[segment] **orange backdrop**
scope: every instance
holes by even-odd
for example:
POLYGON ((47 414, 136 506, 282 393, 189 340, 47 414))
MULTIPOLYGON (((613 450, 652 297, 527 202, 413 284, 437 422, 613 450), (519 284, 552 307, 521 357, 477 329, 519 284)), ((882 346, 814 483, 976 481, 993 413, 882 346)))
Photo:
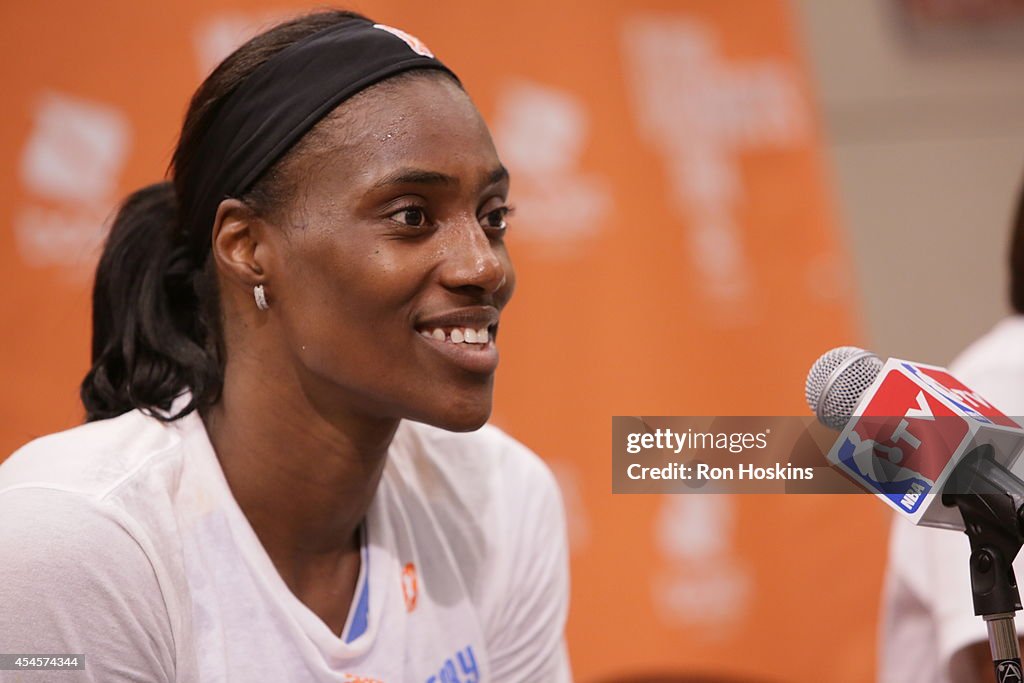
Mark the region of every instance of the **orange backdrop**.
MULTIPOLYGON (((577 678, 586 681, 644 671, 713 672, 783 681, 861 682, 873 679, 874 637, 887 514, 874 500, 859 496, 611 496, 610 417, 616 414, 804 414, 801 382, 812 360, 826 348, 857 340, 854 292, 822 162, 816 116, 791 11, 780 0, 480 1, 367 0, 349 6, 416 34, 458 72, 488 120, 513 179, 512 251, 519 275, 518 293, 504 321, 495 421, 547 458, 561 481, 571 522, 573 587, 568 637, 577 678)), ((105 219, 123 193, 162 176, 189 96, 208 69, 258 27, 302 8, 302 3, 193 1, 5 3, 0 9, 0 63, 4 64, 5 120, 0 130, 0 267, 4 273, 0 346, 0 453, 81 419, 76 389, 88 360, 89 286, 105 219)))

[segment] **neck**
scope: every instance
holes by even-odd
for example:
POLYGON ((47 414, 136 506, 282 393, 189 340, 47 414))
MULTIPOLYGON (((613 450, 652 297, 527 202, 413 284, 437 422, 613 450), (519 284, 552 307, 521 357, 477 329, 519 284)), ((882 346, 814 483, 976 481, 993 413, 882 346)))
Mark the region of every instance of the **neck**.
POLYGON ((313 382, 304 382, 288 373, 269 373, 267 368, 241 359, 227 365, 221 400, 202 415, 206 428, 232 493, 282 576, 298 576, 314 563, 329 564, 359 548, 359 529, 376 491, 386 460, 387 450, 400 421, 362 417, 345 408, 318 400, 313 382))

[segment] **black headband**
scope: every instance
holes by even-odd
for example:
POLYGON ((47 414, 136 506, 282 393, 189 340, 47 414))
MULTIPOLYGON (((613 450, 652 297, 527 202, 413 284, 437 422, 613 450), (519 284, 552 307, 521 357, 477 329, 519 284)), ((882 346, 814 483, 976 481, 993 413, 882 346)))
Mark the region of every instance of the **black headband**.
POLYGON ((277 53, 253 73, 226 99, 205 137, 200 141, 198 155, 206 161, 198 168, 192 212, 182 217, 191 249, 207 252, 217 208, 223 199, 243 195, 262 174, 320 120, 342 102, 362 90, 395 74, 414 69, 438 69, 458 78, 417 39, 401 31, 356 16, 314 34, 277 53))

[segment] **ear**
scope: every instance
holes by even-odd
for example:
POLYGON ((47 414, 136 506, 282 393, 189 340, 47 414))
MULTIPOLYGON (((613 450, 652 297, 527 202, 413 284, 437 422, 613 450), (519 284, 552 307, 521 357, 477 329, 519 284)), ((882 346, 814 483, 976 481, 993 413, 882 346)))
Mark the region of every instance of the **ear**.
POLYGON ((266 226, 253 212, 250 208, 238 199, 226 199, 219 204, 215 217, 212 238, 212 250, 219 270, 247 288, 253 287, 263 281, 264 269, 261 259, 261 252, 267 247, 262 238, 266 226))

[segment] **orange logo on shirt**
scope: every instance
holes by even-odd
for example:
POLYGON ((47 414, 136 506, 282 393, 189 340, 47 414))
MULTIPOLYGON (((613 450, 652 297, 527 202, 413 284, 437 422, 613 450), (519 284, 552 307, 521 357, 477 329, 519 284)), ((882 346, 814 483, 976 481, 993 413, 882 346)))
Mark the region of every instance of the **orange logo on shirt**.
POLYGON ((370 678, 357 675, 356 674, 346 673, 344 678, 345 683, 384 683, 377 679, 370 678))
POLYGON ((406 564, 402 572, 402 590, 405 601, 407 612, 412 612, 416 607, 418 595, 418 580, 415 565, 411 562, 406 564))

